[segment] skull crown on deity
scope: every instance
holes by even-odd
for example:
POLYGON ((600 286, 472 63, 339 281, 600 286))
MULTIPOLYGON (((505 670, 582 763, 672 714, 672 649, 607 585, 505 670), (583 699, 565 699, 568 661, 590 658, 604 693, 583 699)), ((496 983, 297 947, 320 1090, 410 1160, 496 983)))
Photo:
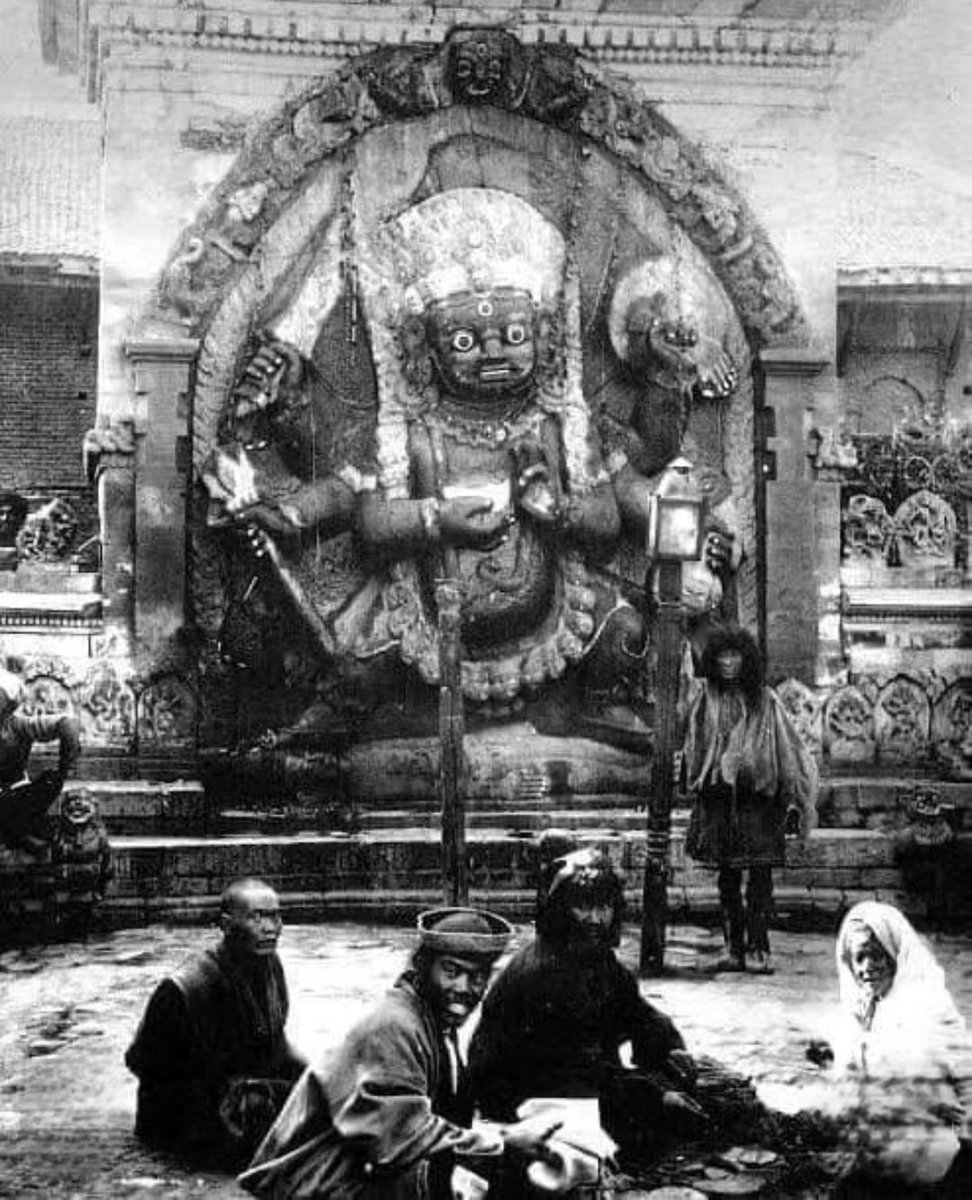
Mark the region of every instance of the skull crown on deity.
MULTIPOLYGON (((461 595, 461 686, 467 701, 483 712, 507 712, 572 679, 578 719, 591 735, 637 740, 647 733, 637 704, 647 642, 640 606, 621 584, 613 560, 623 536, 643 540, 650 484, 627 461, 603 452, 596 421, 584 393, 580 283, 569 244, 556 224, 515 194, 491 188, 459 187, 430 196, 388 219, 354 229, 355 270, 378 391, 368 461, 340 462, 282 489, 263 488, 246 450, 219 453, 204 478, 214 503, 229 519, 259 525, 275 539, 306 530, 349 535, 361 550, 361 569, 350 573, 348 592, 323 613, 304 593, 299 597, 331 661, 355 674, 393 659, 426 685, 439 685, 441 638, 435 585, 448 578, 461 595)), ((611 310, 608 331, 618 357, 641 369, 640 354, 666 387, 723 396, 734 387, 734 367, 718 351, 699 356, 699 338, 679 335, 664 283, 627 276, 611 310), (648 293, 650 313, 638 302, 648 293)), ((234 411, 247 422, 301 412, 309 376, 288 338, 336 303, 335 288, 308 285, 245 370, 234 411)), ((703 330, 702 344, 719 344, 703 330)))

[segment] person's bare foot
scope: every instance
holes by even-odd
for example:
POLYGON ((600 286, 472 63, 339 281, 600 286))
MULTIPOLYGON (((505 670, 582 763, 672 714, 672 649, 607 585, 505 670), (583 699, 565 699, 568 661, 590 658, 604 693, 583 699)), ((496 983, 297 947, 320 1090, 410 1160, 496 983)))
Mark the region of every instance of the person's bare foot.
POLYGON ((746 970, 745 958, 741 955, 727 953, 705 968, 705 972, 709 974, 724 973, 739 973, 746 970))

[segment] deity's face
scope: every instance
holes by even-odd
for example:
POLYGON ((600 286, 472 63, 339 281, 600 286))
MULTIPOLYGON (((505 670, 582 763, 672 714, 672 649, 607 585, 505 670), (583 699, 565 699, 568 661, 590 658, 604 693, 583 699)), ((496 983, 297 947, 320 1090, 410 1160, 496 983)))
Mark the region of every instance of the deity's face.
POLYGON ((868 926, 862 925, 854 928, 848 940, 848 962, 856 983, 870 997, 880 999, 891 989, 897 965, 868 926))
POLYGON ((506 287, 478 293, 467 292, 455 294, 435 303, 427 315, 428 339, 443 385, 450 394, 474 401, 498 400, 523 391, 533 380, 537 358, 534 305, 529 293, 521 289, 506 287))

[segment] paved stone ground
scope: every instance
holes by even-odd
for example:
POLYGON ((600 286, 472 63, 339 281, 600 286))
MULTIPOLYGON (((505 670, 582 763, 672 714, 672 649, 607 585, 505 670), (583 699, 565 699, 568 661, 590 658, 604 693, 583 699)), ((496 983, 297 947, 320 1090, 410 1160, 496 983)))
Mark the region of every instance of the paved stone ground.
MULTIPOLYGON (((220 1200, 244 1196, 230 1179, 186 1172, 178 1163, 146 1153, 131 1136, 135 1084, 121 1060, 150 990, 180 959, 215 936, 203 928, 154 928, 119 932, 80 942, 0 954, 0 1196, 70 1198, 207 1196, 220 1200)), ((670 932, 667 976, 643 983, 646 994, 677 1021, 693 1051, 710 1054, 753 1078, 767 1098, 809 1077, 802 1055, 807 1038, 818 1032, 836 998, 831 938, 820 934, 778 933, 774 940, 779 968, 775 976, 703 976, 698 969, 720 946, 714 931, 680 926, 670 932)), ((410 932, 401 928, 344 924, 287 927, 280 947, 292 992, 291 1038, 312 1054, 335 1042, 360 1011, 394 978, 409 950, 410 932)), ((972 936, 936 938, 936 951, 962 1010, 972 1017, 972 936)), ((621 950, 630 963, 635 961, 636 943, 631 930, 621 950)))

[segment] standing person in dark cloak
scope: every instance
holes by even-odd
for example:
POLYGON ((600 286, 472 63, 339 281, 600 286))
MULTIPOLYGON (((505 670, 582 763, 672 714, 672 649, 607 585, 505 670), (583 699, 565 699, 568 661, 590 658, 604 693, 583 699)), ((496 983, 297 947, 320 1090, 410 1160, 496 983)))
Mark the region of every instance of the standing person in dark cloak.
POLYGON ((701 685, 690 703, 683 757, 686 787, 694 802, 685 851, 698 862, 717 869, 726 951, 715 965, 715 970, 744 971, 750 954, 749 970, 763 974, 772 973, 768 932, 773 896, 772 867, 784 865, 788 813, 795 812, 804 836, 815 822, 817 767, 774 691, 764 685, 761 655, 750 633, 735 626, 711 631, 701 658, 701 685), (741 877, 747 868, 749 873, 744 909, 741 877))
MULTIPOLYGON (((624 1154, 643 1155, 676 1124, 698 1125, 705 1115, 689 1093, 695 1066, 674 1023, 641 996, 635 974, 616 959, 614 948, 619 943, 623 913, 622 881, 607 855, 595 848, 571 849, 569 840, 561 843, 564 853, 550 834, 540 854, 555 856, 541 866, 535 939, 515 954, 488 994, 470 1048, 470 1083, 474 1099, 485 1117, 501 1121, 514 1119, 522 1103, 533 1098, 598 1099, 602 1126, 624 1154), (631 1046, 631 1067, 623 1066, 619 1051, 626 1042, 631 1046)), ((504 1198, 532 1194, 526 1184, 513 1179, 505 1181, 504 1198)))
POLYGON ((457 1034, 484 994, 494 962, 504 951, 513 930, 500 916, 477 909, 445 908, 419 916, 419 945, 406 971, 371 1012, 362 1017, 331 1056, 307 1069, 240 1183, 257 1196, 288 1200, 334 1197, 343 1200, 450 1200, 460 1177, 475 1184, 465 1195, 483 1195, 484 1180, 507 1153, 543 1160, 547 1141, 557 1128, 546 1122, 521 1122, 504 1128, 470 1124, 472 1113, 457 1034))
POLYGON ((222 895, 220 924, 224 935, 218 945, 190 959, 154 990, 125 1061, 139 1080, 135 1133, 148 1144, 235 1169, 245 1162, 269 1127, 304 1065, 304 1059, 290 1045, 285 1034, 289 1003, 283 968, 276 951, 282 925, 278 894, 262 881, 246 878, 232 883, 222 895))

